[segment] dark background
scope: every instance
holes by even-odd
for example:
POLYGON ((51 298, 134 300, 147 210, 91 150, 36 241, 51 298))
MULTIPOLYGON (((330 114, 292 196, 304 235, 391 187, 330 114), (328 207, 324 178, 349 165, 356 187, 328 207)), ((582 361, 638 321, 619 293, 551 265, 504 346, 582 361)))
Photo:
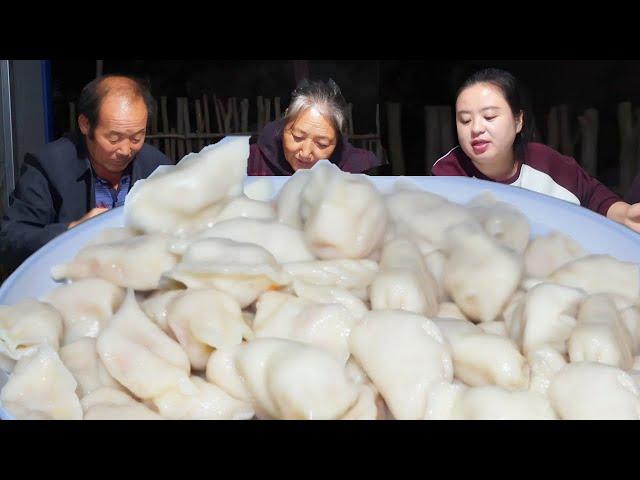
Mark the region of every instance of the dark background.
MULTIPOLYGON (((205 93, 214 93, 220 97, 249 98, 253 107, 255 96, 280 97, 284 109, 288 103, 290 94, 301 74, 300 67, 312 78, 333 78, 341 88, 346 99, 353 104, 354 128, 357 134, 375 132, 375 105, 391 101, 402 103, 402 138, 407 174, 424 175, 424 148, 425 142, 424 105, 453 105, 455 90, 460 81, 476 69, 492 66, 510 70, 528 88, 541 141, 545 141, 547 112, 551 106, 565 103, 570 105, 572 122, 577 122, 577 115, 590 106, 599 111, 598 162, 598 176, 606 185, 616 185, 619 149, 617 115, 617 103, 623 101, 640 102, 640 61, 634 60, 332 60, 240 60, 236 61, 188 60, 107 60, 103 63, 103 73, 123 73, 137 75, 148 79, 155 98, 184 96, 194 98, 205 93)), ((83 85, 96 76, 96 60, 53 60, 51 64, 54 108, 54 130, 56 138, 68 128, 68 102, 75 101, 83 85)), ((382 108, 382 137, 385 148, 384 108, 382 108)), ((576 158, 579 162, 580 149, 576 147, 576 158)), ((256 117, 250 110, 250 121, 256 117)))

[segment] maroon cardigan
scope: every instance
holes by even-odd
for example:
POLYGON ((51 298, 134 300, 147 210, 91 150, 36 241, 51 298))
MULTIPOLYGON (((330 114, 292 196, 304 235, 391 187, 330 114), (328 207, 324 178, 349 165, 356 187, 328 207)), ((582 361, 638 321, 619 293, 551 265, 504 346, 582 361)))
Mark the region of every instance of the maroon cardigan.
MULTIPOLYGON (((580 205, 605 216, 612 204, 623 200, 595 178, 589 175, 572 157, 566 156, 543 144, 530 142, 526 145, 524 164, 533 169, 545 175, 544 177, 572 193, 579 200, 580 205)), ((432 168, 433 175, 474 177, 482 180, 497 181, 488 177, 478 170, 459 145, 436 161, 432 168)), ((512 184, 518 180, 521 174, 522 166, 521 162, 516 173, 510 178, 497 183, 512 184)))

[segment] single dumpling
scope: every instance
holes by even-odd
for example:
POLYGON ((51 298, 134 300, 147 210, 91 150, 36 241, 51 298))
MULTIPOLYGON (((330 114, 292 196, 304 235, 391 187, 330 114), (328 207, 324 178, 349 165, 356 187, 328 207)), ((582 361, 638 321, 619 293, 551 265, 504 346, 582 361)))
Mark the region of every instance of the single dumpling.
POLYGON ((577 324, 571 333, 567 343, 570 362, 588 361, 602 363, 618 367, 624 370, 632 369, 633 363, 633 339, 624 325, 613 301, 605 293, 588 296, 581 304, 577 316, 577 324))
POLYGON ((346 173, 327 161, 319 161, 311 170, 311 177, 302 192, 300 210, 305 240, 311 251, 320 259, 366 258, 382 244, 387 223, 387 213, 382 196, 371 182, 365 176, 346 173))
POLYGON ((336 304, 315 304, 309 301, 287 294, 279 292, 267 292, 261 296, 256 305, 256 315, 254 321, 254 331, 257 338, 264 337, 284 338, 325 348, 335 354, 337 358, 346 363, 350 355, 348 342, 348 338, 351 330, 356 324, 356 320, 344 306, 336 304))
POLYGON ((636 419, 640 418, 639 390, 632 377, 622 370, 613 366, 590 362, 568 363, 554 376, 548 390, 548 395, 553 407, 560 418, 565 420, 616 419, 636 419))
POLYGON ((193 385, 189 382, 190 364, 188 357, 179 344, 169 337, 142 312, 135 298, 133 291, 129 290, 126 299, 109 324, 101 333, 97 340, 97 351, 108 372, 120 383, 141 399, 150 399, 176 387, 184 389, 188 392, 193 390, 193 385))
POLYGON ((450 342, 454 367, 454 375, 469 386, 476 386, 495 385, 508 390, 523 390, 528 388, 530 375, 529 366, 525 358, 512 340, 502 336, 484 333, 458 336, 455 340, 450 342))
POLYGON ((420 315, 408 312, 395 310, 378 310, 367 313, 358 325, 353 328, 349 337, 351 353, 381 394, 394 417, 398 419, 423 419, 426 413, 428 393, 431 387, 442 380, 450 382, 453 378, 453 366, 449 348, 438 328, 432 321, 420 315))
POLYGON ((307 169, 300 169, 295 172, 287 181, 283 186, 277 196, 276 201, 277 218, 281 222, 302 231, 303 222, 301 215, 301 196, 304 189, 311 178, 311 171, 307 169))
POLYGON ((553 232, 547 235, 534 238, 529 244, 524 252, 525 274, 530 277, 545 278, 560 267, 573 260, 588 255, 584 248, 571 238, 558 232, 553 232))
POLYGON ((569 287, 548 283, 543 283, 534 287, 525 294, 519 296, 518 304, 513 306, 513 314, 505 316, 505 322, 510 336, 527 356, 538 348, 548 345, 563 354, 567 352, 567 342, 576 324, 576 317, 579 305, 586 295, 584 291, 569 287))
POLYGON ((367 288, 371 283, 379 269, 378 263, 368 259, 339 259, 335 260, 322 260, 307 262, 294 262, 283 265, 283 270, 291 276, 293 280, 298 280, 307 284, 345 289, 364 300, 368 297, 367 288))
POLYGON ((78 383, 77 390, 78 397, 81 398, 102 387, 108 387, 123 391, 123 387, 109 374, 105 367, 97 352, 95 338, 83 337, 61 348, 59 354, 60 358, 64 364, 72 374, 78 383))
POLYGON ((242 191, 242 182, 246 175, 247 161, 249 154, 248 137, 228 137, 215 144, 206 146, 198 153, 192 153, 186 156, 175 166, 163 166, 148 178, 137 181, 127 196, 124 211, 126 225, 144 232, 183 233, 193 219, 204 210, 224 200, 240 195, 242 191))
POLYGON ((640 272, 638 264, 620 261, 608 255, 588 255, 569 262, 560 267, 548 276, 549 281, 576 288, 582 289, 589 294, 606 293, 615 294, 634 299, 640 297, 640 272))
POLYGON ((366 304, 359 298, 348 290, 337 287, 328 287, 324 286, 310 285, 300 281, 294 281, 292 285, 293 292, 299 297, 304 299, 323 304, 338 304, 345 307, 355 319, 360 319, 368 310, 366 304))
POLYGON ((58 351, 63 335, 63 322, 62 315, 50 304, 32 300, 26 300, 18 304, 9 306, 0 305, 0 352, 13 360, 17 360, 36 351, 39 345, 48 344, 53 350, 58 351))
POLYGON ((69 344, 82 337, 96 338, 101 330, 105 326, 124 299, 125 292, 123 288, 114 285, 108 281, 97 278, 92 278, 77 281, 57 288, 50 292, 44 300, 53 305, 62 315, 64 323, 64 343, 69 344))
POLYGON ((83 414, 79 399, 76 393, 77 383, 73 376, 60 359, 57 352, 47 344, 43 344, 34 352, 21 358, 17 363, 12 374, 0 393, 0 400, 3 406, 15 419, 37 419, 78 420, 82 419, 83 414))
POLYGON ((486 192, 472 199, 467 205, 471 213, 475 218, 483 227, 487 233, 493 237, 502 245, 510 248, 520 255, 523 254, 529 243, 531 232, 531 227, 529 221, 525 215, 513 205, 505 202, 499 201, 490 193, 486 192))
POLYGON ((189 357, 193 370, 205 370, 208 359, 214 348, 237 345, 242 342, 243 337, 252 338, 252 331, 244 321, 239 304, 231 296, 213 289, 188 289, 184 294, 173 300, 167 307, 167 320, 170 329, 189 357))
POLYGON ((101 387, 81 399, 81 403, 84 414, 84 420, 163 420, 163 417, 129 395, 123 391, 108 387, 101 387))
POLYGON ((276 338, 257 338, 249 342, 233 347, 216 351, 212 356, 207 367, 207 379, 219 386, 237 399, 251 402, 259 418, 286 419, 336 419, 341 417, 356 403, 358 396, 358 388, 347 376, 343 364, 330 352, 325 349, 294 341, 276 338))
POLYGON ((510 249, 501 245, 475 223, 466 223, 452 228, 448 231, 449 245, 449 255, 444 274, 444 285, 447 292, 464 313, 472 320, 487 322, 496 320, 519 285, 522 275, 523 267, 521 258, 510 249))
POLYGON ((177 389, 171 390, 154 399, 153 402, 162 416, 169 419, 184 420, 242 420, 251 419, 255 413, 250 403, 241 401, 234 398, 215 385, 206 381, 194 375, 190 380, 198 390, 193 394, 186 394, 177 389))
POLYGON ((413 242, 403 238, 395 238, 383 246, 380 262, 380 269, 370 286, 370 302, 373 310, 388 309, 399 309, 429 316, 436 315, 438 308, 438 286, 433 276, 426 266, 418 249, 413 242))
POLYGON ((192 235, 212 227, 216 224, 229 219, 238 218, 271 219, 276 219, 276 214, 274 208, 270 203, 251 199, 244 195, 240 195, 232 198, 226 201, 222 201, 206 209, 190 220, 188 224, 182 230, 183 235, 192 235))
POLYGON ((149 234, 114 242, 95 245, 89 245, 82 248, 70 262, 54 266, 51 271, 52 278, 57 281, 65 279, 77 280, 97 277, 108 281, 117 286, 139 290, 153 290, 158 288, 162 274, 170 270, 178 262, 178 256, 168 250, 169 236, 162 234, 149 234))
POLYGON ((266 291, 279 288, 289 283, 289 276, 283 272, 277 261, 267 250, 253 243, 241 243, 237 241, 219 238, 209 238, 196 241, 188 246, 180 262, 171 270, 165 274, 166 278, 172 279, 185 285, 189 288, 213 288, 226 293, 235 299, 243 308, 254 302, 260 294, 266 291))
POLYGON ((539 393, 527 391, 509 391, 496 386, 484 386, 471 388, 462 391, 455 403, 452 414, 454 418, 469 420, 553 420, 557 417, 547 397, 539 393))

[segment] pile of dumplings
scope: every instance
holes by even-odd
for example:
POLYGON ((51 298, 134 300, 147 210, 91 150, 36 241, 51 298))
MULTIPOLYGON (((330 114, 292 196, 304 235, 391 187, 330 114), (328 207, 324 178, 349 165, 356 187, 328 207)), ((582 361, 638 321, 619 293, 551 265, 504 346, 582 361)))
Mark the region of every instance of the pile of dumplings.
POLYGON ((366 176, 345 173, 326 160, 292 175, 273 199, 261 181, 244 188, 248 146, 246 138, 229 138, 135 183, 124 206, 125 228, 104 230, 67 263, 52 268, 51 276, 62 284, 43 298, 0 308, 0 367, 10 374, 0 394, 1 407, 16 419, 637 419, 640 413, 640 278, 638 266, 606 255, 591 255, 572 239, 558 232, 532 238, 528 219, 515 207, 484 193, 463 206, 399 180, 383 195, 366 176))

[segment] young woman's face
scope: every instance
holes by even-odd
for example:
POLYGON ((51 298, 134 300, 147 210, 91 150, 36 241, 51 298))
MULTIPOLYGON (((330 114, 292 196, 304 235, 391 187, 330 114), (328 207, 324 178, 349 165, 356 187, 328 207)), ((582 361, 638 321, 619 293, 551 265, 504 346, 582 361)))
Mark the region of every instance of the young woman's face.
POLYGON ((322 159, 328 159, 336 148, 337 140, 337 132, 326 118, 314 108, 309 108, 301 113, 295 120, 285 125, 283 136, 283 146, 285 158, 295 171, 310 168, 318 161, 322 159))
POLYGON ((461 148, 474 162, 480 165, 486 165, 502 161, 513 160, 513 145, 516 135, 522 130, 522 111, 515 116, 500 88, 492 84, 486 83, 477 83, 463 90, 459 95, 456 102, 456 121, 458 138, 461 148))

